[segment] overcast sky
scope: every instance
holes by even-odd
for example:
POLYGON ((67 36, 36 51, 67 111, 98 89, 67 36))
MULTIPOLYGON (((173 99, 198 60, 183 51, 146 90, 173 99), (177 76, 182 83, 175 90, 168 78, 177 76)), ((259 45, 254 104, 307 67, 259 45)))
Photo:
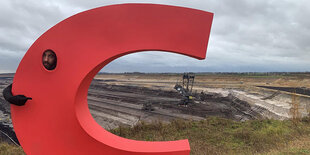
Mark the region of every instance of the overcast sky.
POLYGON ((146 3, 163 4, 193 8, 211 12, 213 12, 214 16, 208 48, 207 56, 205 60, 198 60, 180 55, 161 52, 150 52, 131 54, 120 58, 107 65, 102 71, 109 72, 187 72, 191 71, 196 72, 249 72, 289 71, 310 71, 310 0, 173 0, 169 1, 165 0, 112 0, 108 1, 98 0, 22 0, 0 0, 0 73, 11 72, 15 72, 19 63, 27 50, 40 35, 59 22, 79 12, 94 8, 113 4, 130 3, 146 3))

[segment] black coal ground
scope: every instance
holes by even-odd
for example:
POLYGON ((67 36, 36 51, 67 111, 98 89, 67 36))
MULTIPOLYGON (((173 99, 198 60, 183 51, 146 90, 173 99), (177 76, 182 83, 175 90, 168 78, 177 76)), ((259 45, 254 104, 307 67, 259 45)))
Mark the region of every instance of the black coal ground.
POLYGON ((304 95, 308 95, 309 97, 310 93, 310 89, 305 87, 281 87, 265 86, 256 86, 258 87, 270 89, 283 91, 287 92, 300 94, 304 95))

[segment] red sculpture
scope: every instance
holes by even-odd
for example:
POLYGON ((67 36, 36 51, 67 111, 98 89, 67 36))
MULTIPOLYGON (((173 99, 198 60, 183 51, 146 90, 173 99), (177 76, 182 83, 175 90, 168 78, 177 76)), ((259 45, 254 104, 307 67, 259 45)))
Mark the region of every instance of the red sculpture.
POLYGON ((117 136, 105 130, 95 122, 88 109, 87 98, 88 89, 92 80, 102 67, 117 58, 130 53, 154 50, 171 52, 185 55, 199 59, 205 58, 213 16, 212 13, 187 8, 152 4, 120 4, 96 8, 77 14, 57 24, 42 35, 29 49, 20 63, 15 75, 13 83, 13 94, 22 94, 32 97, 23 107, 11 106, 12 118, 15 131, 23 149, 28 154, 34 155, 51 154, 55 155, 66 154, 106 154, 110 155, 119 154, 159 154, 163 155, 174 154, 189 154, 190 150, 188 140, 184 140, 164 142, 148 142, 125 139, 117 136), (46 70, 42 64, 42 53, 48 49, 53 50, 57 56, 57 67, 53 70, 46 70))

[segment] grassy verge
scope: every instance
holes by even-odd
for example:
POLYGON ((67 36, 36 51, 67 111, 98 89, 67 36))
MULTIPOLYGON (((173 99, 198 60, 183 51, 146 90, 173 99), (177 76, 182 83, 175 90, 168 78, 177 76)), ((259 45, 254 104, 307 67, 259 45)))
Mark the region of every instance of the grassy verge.
POLYGON ((306 137, 300 137, 296 139, 289 142, 288 142, 287 146, 280 149, 271 150, 271 151, 266 154, 271 155, 286 155, 290 154, 303 155, 309 155, 310 153, 310 137, 308 136, 304 136, 306 137))
MULTIPOLYGON (((164 124, 160 122, 157 122, 150 124, 141 123, 133 128, 123 128, 123 127, 111 130, 111 132, 122 137, 138 140, 155 141, 163 141, 185 139, 189 139, 191 147, 191 154, 197 155, 210 154, 266 154, 270 152, 274 154, 286 153, 276 150, 283 150, 283 148, 289 149, 290 142, 297 140, 302 137, 309 137, 310 131, 310 126, 309 119, 305 119, 302 121, 297 123, 293 123, 290 121, 266 120, 257 120, 242 122, 236 122, 231 120, 219 118, 209 118, 206 120, 197 122, 179 121, 174 121, 170 124, 164 124)), ((310 147, 307 146, 295 149, 291 146, 292 150, 287 150, 288 153, 310 152, 310 147)))
POLYGON ((0 154, 3 155, 25 155, 25 154, 22 148, 15 145, 12 145, 4 142, 0 142, 0 154))
MULTIPOLYGON (((175 120, 168 125, 158 121, 151 124, 141 123, 132 128, 121 127, 110 131, 111 132, 122 137, 138 140, 151 141, 164 141, 184 139, 189 139, 191 147, 191 155, 218 154, 310 154, 310 119, 308 118, 302 120, 296 123, 288 120, 284 121, 272 120, 254 120, 243 122, 238 122, 221 118, 212 117, 199 122, 175 120)), ((19 147, 0 142, 0 154, 9 155, 15 155, 24 154, 23 150, 19 147)))

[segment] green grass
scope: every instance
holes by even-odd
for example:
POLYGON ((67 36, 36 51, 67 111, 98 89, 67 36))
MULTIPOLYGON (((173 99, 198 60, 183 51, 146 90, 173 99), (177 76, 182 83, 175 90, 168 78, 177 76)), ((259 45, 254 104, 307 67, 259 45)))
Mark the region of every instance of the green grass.
MULTIPOLYGON (((309 136, 310 130, 310 123, 306 121, 297 122, 297 124, 290 121, 266 120, 255 120, 243 122, 236 122, 231 120, 213 117, 206 120, 197 122, 179 121, 174 121, 170 124, 164 124, 160 122, 156 122, 149 124, 142 123, 132 128, 123 128, 123 127, 111 130, 111 132, 122 137, 138 140, 155 141, 163 141, 185 139, 189 139, 191 147, 191 154, 195 154, 199 155, 206 154, 251 154, 266 153, 272 150, 280 149, 286 146, 289 142, 294 140, 298 137, 305 136, 309 136)), ((308 151, 307 149, 301 149, 297 151, 308 151)))
MULTIPOLYGON (((310 154, 310 119, 306 118, 298 122, 293 122, 289 120, 284 121, 274 120, 254 120, 243 122, 238 122, 221 118, 211 117, 201 121, 187 121, 175 120, 168 124, 159 121, 149 124, 142 122, 132 128, 126 127, 122 127, 109 131, 122 137, 138 140, 151 141, 165 141, 185 139, 189 139, 191 147, 191 155, 218 154, 288 154, 310 154)), ((0 143, 0 153, 5 155, 24 154, 21 148, 4 143, 0 143)))

